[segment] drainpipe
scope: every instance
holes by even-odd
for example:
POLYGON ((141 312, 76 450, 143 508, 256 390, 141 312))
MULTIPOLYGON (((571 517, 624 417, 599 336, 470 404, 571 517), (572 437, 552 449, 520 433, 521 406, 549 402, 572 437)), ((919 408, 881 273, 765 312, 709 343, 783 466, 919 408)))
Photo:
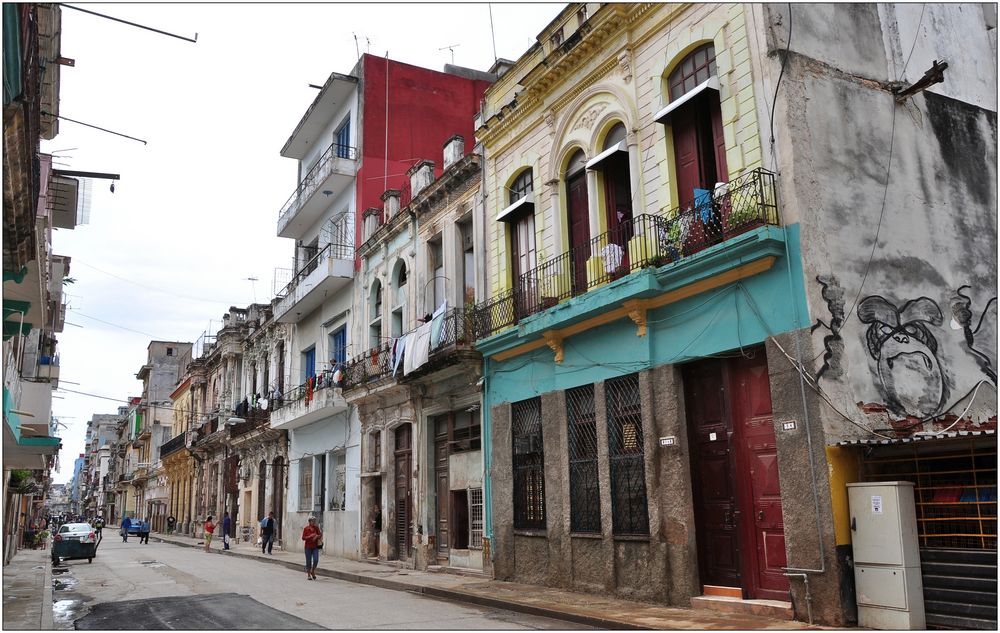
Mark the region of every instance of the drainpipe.
POLYGON ((483 402, 481 419, 482 423, 484 479, 483 491, 484 529, 490 544, 490 558, 491 566, 495 559, 495 550, 493 536, 492 513, 492 487, 491 468, 492 438, 491 407, 489 399, 488 381, 490 362, 489 358, 484 357, 483 362, 484 366, 483 375, 484 384, 483 389, 483 402))

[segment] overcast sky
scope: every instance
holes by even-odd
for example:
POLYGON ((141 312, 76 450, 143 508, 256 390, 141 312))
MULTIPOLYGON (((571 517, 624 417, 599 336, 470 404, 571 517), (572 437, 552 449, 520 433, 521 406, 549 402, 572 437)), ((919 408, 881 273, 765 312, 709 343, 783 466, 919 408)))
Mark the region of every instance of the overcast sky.
POLYGON ((308 84, 322 85, 331 72, 349 73, 358 59, 358 50, 437 70, 453 60, 455 64, 487 71, 494 61, 490 19, 491 5, 497 56, 516 60, 564 4, 85 4, 85 9, 198 40, 196 44, 66 8, 62 12, 62 55, 75 60, 75 67, 61 67, 60 115, 144 140, 148 145, 62 120, 58 137, 42 143, 42 151, 55 154, 56 168, 121 174, 112 194, 107 181, 94 180, 89 224, 55 232, 54 252, 72 258, 66 330, 58 336, 61 365, 60 387, 53 402, 53 414, 65 425, 57 484, 70 480, 74 460, 82 450, 87 422, 94 413, 115 413, 128 396, 141 396, 141 383, 134 375, 145 362, 149 340, 195 341, 206 329, 216 330, 227 307, 271 300, 275 269, 292 267, 293 240, 275 237, 278 212, 296 186, 296 161, 279 156, 279 151, 318 92, 308 84))

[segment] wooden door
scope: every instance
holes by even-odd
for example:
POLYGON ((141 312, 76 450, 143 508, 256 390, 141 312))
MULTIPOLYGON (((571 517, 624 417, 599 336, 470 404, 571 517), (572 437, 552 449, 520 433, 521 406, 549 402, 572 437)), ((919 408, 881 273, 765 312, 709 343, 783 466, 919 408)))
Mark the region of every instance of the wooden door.
POLYGON ((607 159, 603 171, 607 230, 609 234, 608 242, 620 248, 620 263, 612 273, 613 277, 629 272, 628 242, 633 236, 634 232, 632 221, 631 181, 629 172, 628 155, 623 153, 617 153, 614 157, 607 159))
POLYGON ((411 542, 411 490, 410 486, 411 474, 411 424, 403 424, 395 432, 395 442, 394 465, 395 481, 394 540, 398 560, 407 560, 411 542))
POLYGON ((683 208, 687 208, 693 200, 695 188, 702 188, 701 163, 699 153, 699 140, 696 109, 689 107, 681 107, 674 116, 671 122, 675 159, 678 200, 679 205, 683 208))
POLYGON ((449 500, 449 458, 447 426, 445 423, 443 435, 439 432, 435 439, 436 522, 436 549, 438 558, 447 560, 450 552, 450 542, 449 519, 450 515, 449 500))
POLYGON ((735 587, 741 587, 741 545, 737 522, 737 503, 733 461, 730 445, 733 430, 725 404, 724 367, 722 361, 713 359, 684 366, 683 375, 688 422, 695 518, 701 584, 735 587))
POLYGON ((576 174, 569 177, 567 182, 568 200, 568 220, 573 276, 571 287, 574 294, 585 291, 587 286, 586 263, 590 255, 588 245, 591 239, 590 232, 586 172, 582 170, 576 174))
POLYGON ((789 583, 781 568, 787 566, 780 487, 767 364, 763 348, 757 348, 753 353, 753 358, 738 357, 730 360, 730 383, 733 387, 732 408, 738 438, 737 457, 741 472, 741 505, 747 509, 742 518, 743 536, 748 545, 743 552, 748 595, 753 598, 788 600, 789 583))

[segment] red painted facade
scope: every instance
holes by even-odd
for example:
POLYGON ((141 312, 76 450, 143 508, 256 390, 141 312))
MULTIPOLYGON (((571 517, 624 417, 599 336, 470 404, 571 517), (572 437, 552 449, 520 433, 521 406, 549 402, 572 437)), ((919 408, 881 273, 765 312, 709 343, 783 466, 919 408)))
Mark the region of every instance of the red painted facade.
POLYGON ((361 64, 361 135, 359 140, 361 161, 356 181, 356 244, 362 244, 362 218, 364 210, 371 207, 382 208, 381 196, 386 189, 400 189, 404 182, 408 182, 407 170, 420 160, 426 159, 435 162, 435 178, 442 173, 443 147, 446 140, 457 133, 466 139, 466 154, 474 145, 474 114, 479 111, 482 97, 490 82, 465 78, 365 54, 361 64), (385 116, 388 103, 388 124, 385 116))

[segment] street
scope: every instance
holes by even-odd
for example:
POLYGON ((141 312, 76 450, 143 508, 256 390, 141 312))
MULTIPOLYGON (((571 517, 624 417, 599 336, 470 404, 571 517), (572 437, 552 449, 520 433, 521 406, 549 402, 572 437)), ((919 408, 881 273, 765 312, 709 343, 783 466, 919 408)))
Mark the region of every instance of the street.
POLYGON ((65 561, 53 569, 53 620, 56 630, 84 629, 183 630, 215 628, 266 630, 339 629, 579 629, 584 627, 551 619, 442 600, 323 577, 315 581, 307 580, 305 574, 274 564, 213 553, 208 555, 199 549, 154 542, 141 545, 136 537, 124 544, 113 531, 107 531, 92 564, 84 560, 65 561))

